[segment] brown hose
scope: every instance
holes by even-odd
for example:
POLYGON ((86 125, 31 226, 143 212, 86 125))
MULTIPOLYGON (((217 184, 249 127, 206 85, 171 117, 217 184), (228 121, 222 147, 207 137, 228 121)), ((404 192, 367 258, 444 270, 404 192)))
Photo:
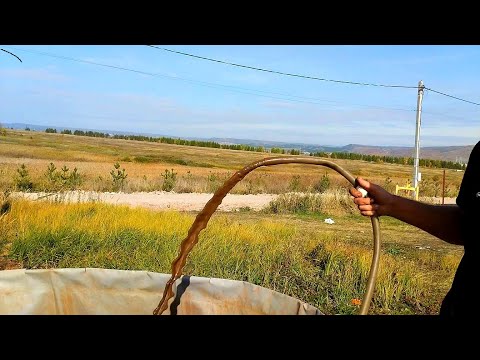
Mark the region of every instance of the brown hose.
MULTIPOLYGON (((355 179, 350 173, 338 165, 332 162, 327 160, 298 157, 293 157, 283 158, 267 158, 250 164, 238 171, 219 188, 197 216, 188 233, 188 236, 182 241, 180 253, 172 264, 172 275, 166 286, 161 301, 152 314, 159 315, 168 308, 168 300, 173 297, 173 283, 180 277, 188 255, 192 248, 198 241, 199 232, 205 228, 211 216, 221 203, 223 199, 230 190, 250 172, 259 167, 295 163, 318 165, 326 166, 336 171, 346 178, 354 187, 356 186, 355 179)), ((366 289, 360 309, 359 314, 366 315, 372 298, 378 270, 381 243, 379 221, 377 216, 371 216, 374 243, 373 256, 369 276, 366 289)))

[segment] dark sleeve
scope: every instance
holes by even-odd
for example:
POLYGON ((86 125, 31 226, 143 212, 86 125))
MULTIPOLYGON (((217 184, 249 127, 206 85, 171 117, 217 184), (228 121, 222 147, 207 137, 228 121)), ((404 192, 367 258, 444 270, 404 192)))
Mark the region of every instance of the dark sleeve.
POLYGON ((480 212, 480 141, 474 147, 470 155, 468 163, 462 181, 456 202, 459 207, 465 210, 480 212))

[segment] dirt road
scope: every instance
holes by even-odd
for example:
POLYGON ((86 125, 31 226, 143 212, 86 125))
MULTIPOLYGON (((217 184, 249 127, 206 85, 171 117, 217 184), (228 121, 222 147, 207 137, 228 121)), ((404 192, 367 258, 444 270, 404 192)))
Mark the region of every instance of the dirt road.
MULTIPOLYGON (((44 200, 58 201, 77 202, 95 201, 116 204, 121 204, 133 206, 139 206, 154 209, 172 209, 184 211, 200 211, 211 198, 213 194, 203 193, 184 193, 164 192, 160 191, 154 192, 122 193, 113 193, 106 192, 102 193, 90 191, 73 191, 60 194, 36 193, 13 193, 12 196, 18 196, 33 200, 39 199, 44 200)), ((233 194, 227 194, 219 208, 220 211, 232 211, 247 207, 253 210, 260 210, 268 205, 268 204, 279 195, 269 194, 243 195, 233 194)), ((445 198, 445 204, 455 204, 455 198, 445 198)), ((434 198, 435 203, 441 203, 441 198, 434 198)))
MULTIPOLYGON (((96 201, 114 204, 123 204, 133 206, 140 206, 153 209, 172 209, 186 211, 200 211, 211 198, 214 194, 200 193, 185 193, 163 192, 162 191, 154 192, 122 193, 102 193, 87 191, 75 191, 66 193, 50 195, 46 193, 14 193, 13 196, 22 196, 28 199, 35 200, 40 199, 45 200, 75 202, 96 201)), ((247 195, 227 194, 219 208, 220 211, 231 211, 247 207, 253 210, 260 210, 269 204, 277 195, 267 194, 247 195)))

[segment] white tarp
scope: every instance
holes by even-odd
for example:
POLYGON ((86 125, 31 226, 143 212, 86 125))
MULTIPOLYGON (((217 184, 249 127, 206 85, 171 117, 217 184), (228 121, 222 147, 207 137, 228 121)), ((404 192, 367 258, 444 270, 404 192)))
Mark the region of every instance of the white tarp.
MULTIPOLYGON (((23 269, 0 271, 0 314, 102 314, 109 315, 118 314, 135 315, 140 314, 151 315, 161 299, 165 285, 171 275, 152 272, 86 268, 68 268, 64 269, 27 270, 23 269)), ((322 313, 316 308, 295 298, 246 282, 213 278, 182 276, 176 283, 174 289, 177 297, 170 300, 170 307, 163 314, 193 315, 210 314, 226 314, 251 315, 255 314, 290 315, 321 315, 322 313)))

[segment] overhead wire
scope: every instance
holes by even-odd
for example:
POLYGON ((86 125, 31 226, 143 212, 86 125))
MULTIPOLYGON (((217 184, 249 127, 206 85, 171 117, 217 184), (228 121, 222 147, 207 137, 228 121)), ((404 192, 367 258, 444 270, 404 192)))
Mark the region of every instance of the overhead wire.
POLYGON ((312 76, 290 73, 267 69, 256 67, 233 63, 211 58, 205 57, 183 52, 173 50, 153 45, 148 45, 146 46, 186 56, 192 57, 209 61, 220 63, 233 66, 245 68, 287 76, 296 77, 314 80, 347 84, 366 86, 382 87, 393 88, 408 88, 412 89, 417 88, 417 86, 395 85, 380 84, 359 82, 340 80, 329 79, 316 77, 312 76))
MULTIPOLYGON (((324 102, 352 106, 356 106, 377 109, 412 112, 416 111, 415 109, 395 108, 364 104, 346 103, 340 101, 310 97, 301 96, 283 93, 252 89, 245 88, 229 85, 213 83, 157 73, 150 72, 119 66, 80 59, 39 51, 10 47, 13 49, 56 58, 110 68, 136 73, 149 76, 166 78, 188 82, 211 88, 224 88, 230 91, 249 95, 262 97, 285 101, 318 105, 326 105, 319 102, 324 102), (271 96, 262 94, 270 94, 279 95, 285 97, 271 96)), ((226 64, 275 73, 284 75, 297 76, 297 74, 291 74, 237 64, 176 51, 151 45, 147 45, 150 47, 181 54, 226 64)), ((393 85, 353 82, 349 81, 326 79, 317 78, 309 76, 298 75, 298 77, 320 80, 338 82, 357 85, 405 88, 418 88, 413 86, 393 85)), ((468 103, 476 105, 480 105, 479 103, 460 98, 425 86, 424 90, 430 91, 445 96, 468 103)), ((449 116, 455 118, 459 118, 458 116, 435 113, 435 115, 449 116)), ((0 49, 16 57, 21 61, 19 57, 4 49, 0 49)), ((431 111, 426 113, 434 114, 431 111)))
POLYGON ((41 51, 10 47, 11 48, 17 50, 50 57, 82 63, 116 69, 140 74, 149 76, 166 78, 174 80, 179 80, 192 83, 211 88, 225 88, 230 91, 256 96, 269 98, 286 101, 319 105, 325 105, 319 102, 327 102, 341 104, 351 106, 357 106, 377 109, 412 112, 416 110, 412 109, 398 108, 393 108, 374 105, 345 103, 340 101, 325 99, 310 97, 305 97, 296 95, 252 89, 245 88, 234 86, 189 79, 181 77, 149 72, 135 69, 102 63, 59 55, 41 51), (288 97, 297 98, 293 99, 275 96, 263 95, 264 94, 272 94, 288 97), (255 92, 259 92, 263 94, 254 93, 255 92))
MULTIPOLYGON (((329 79, 291 73, 284 72, 251 66, 235 63, 220 60, 202 56, 192 54, 161 47, 153 45, 146 45, 149 47, 177 54, 223 64, 271 73, 288 76, 303 78, 307 79, 331 82, 339 83, 356 85, 369 86, 393 88, 407 88, 409 89, 418 88, 418 86, 394 85, 358 82, 350 81, 329 79)), ((468 103, 475 105, 480 105, 480 103, 475 102, 457 97, 431 88, 424 87, 425 90, 429 90, 435 93, 468 103)))
POLYGON ((5 52, 13 56, 19 60, 21 62, 23 61, 19 58, 21 57, 19 57, 13 53, 6 50, 2 48, 0 48, 0 50, 5 52))
POLYGON ((451 95, 435 90, 434 89, 425 87, 425 90, 428 90, 435 93, 448 97, 464 102, 479 106, 480 104, 480 103, 479 103, 464 99, 451 95))

